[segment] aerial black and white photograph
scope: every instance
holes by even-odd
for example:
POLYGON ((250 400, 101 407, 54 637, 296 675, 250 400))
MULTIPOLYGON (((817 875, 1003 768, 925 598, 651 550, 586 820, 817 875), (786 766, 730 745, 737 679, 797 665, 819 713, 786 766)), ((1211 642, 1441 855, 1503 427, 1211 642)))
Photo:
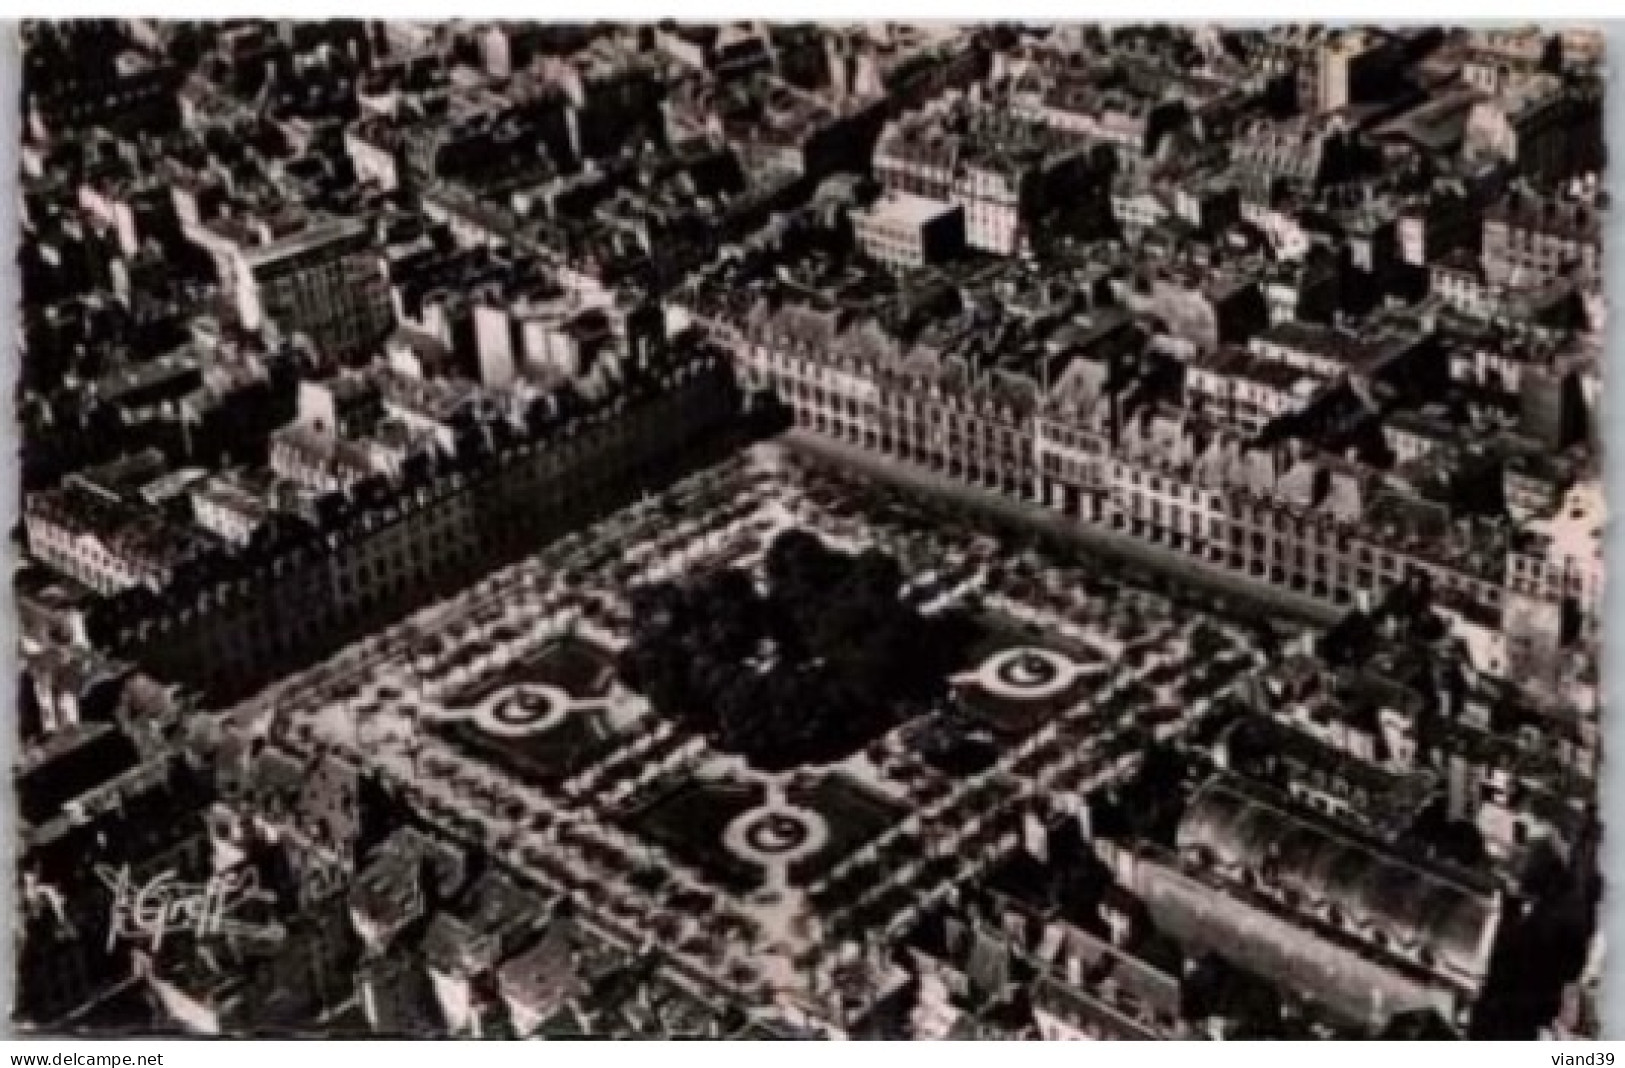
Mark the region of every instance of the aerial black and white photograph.
POLYGON ((12 1029, 32 1036, 500 1039, 1598 1039, 1601 1029, 1604 264, 1604 35, 1575 25, 357 21, 30 20, 18 35, 15 466, 12 1029))

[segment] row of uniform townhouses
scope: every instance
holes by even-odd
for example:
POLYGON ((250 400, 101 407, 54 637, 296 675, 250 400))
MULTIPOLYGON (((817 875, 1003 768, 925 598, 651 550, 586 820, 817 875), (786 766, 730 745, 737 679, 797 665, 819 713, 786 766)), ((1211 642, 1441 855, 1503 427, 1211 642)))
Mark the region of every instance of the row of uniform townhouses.
MULTIPOLYGON (((1441 604, 1497 630, 1508 595, 1569 602, 1567 608, 1593 620, 1601 609, 1597 583, 1509 583, 1509 538, 1505 525, 1452 515, 1446 503, 1417 491, 1415 479, 1309 443, 1316 433, 1272 432, 1284 419, 1256 434, 1193 400, 1190 389, 1158 381, 1140 326, 1121 308, 1105 307, 1018 352, 1000 351, 992 329, 942 345, 932 333, 902 341, 872 319, 764 301, 747 313, 706 320, 734 348, 747 386, 769 392, 789 410, 797 429, 1053 512, 1103 533, 1117 534, 1336 607, 1367 602, 1408 579, 1426 578, 1441 604)), ((1321 379, 1297 417, 1335 421, 1337 407, 1361 387, 1355 373, 1321 379)), ((1563 567, 1600 571, 1600 543, 1594 530, 1581 549, 1565 541, 1563 567)))
POLYGON ((70 481, 57 491, 30 496, 23 516, 30 552, 55 573, 75 579, 69 598, 58 581, 21 584, 20 595, 31 618, 119 657, 137 660, 156 675, 222 694, 254 686, 346 634, 361 633, 536 546, 540 540, 672 474, 687 457, 737 428, 737 393, 726 356, 713 347, 679 343, 648 374, 630 376, 599 399, 542 412, 442 412, 435 430, 401 441, 400 392, 367 388, 388 374, 366 371, 316 392, 386 397, 373 427, 345 436, 309 416, 277 433, 270 470, 217 476, 198 487, 180 511, 155 509, 129 488, 70 481), (319 467, 334 477, 312 479, 319 467))

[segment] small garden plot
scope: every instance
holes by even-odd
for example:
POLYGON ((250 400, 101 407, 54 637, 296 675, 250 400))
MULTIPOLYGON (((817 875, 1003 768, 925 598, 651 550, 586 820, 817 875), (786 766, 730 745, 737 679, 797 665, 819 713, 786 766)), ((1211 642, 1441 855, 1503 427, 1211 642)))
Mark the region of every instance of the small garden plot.
POLYGON ((764 804, 765 790, 760 784, 731 781, 713 781, 690 778, 659 794, 628 818, 633 829, 717 886, 736 894, 748 894, 762 885, 764 874, 760 865, 731 851, 725 843, 726 830, 740 817, 764 804))
POLYGON ((586 700, 606 694, 612 675, 612 663, 588 643, 573 639, 561 639, 496 670, 484 673, 466 685, 458 687, 445 697, 443 703, 452 708, 467 708, 479 705, 505 690, 530 685, 554 686, 574 700, 586 700))
POLYGON ((818 813, 827 825, 828 835, 822 848, 792 865, 789 872, 792 885, 810 885, 852 853, 863 847, 899 822, 906 815, 900 807, 845 775, 831 774, 821 778, 810 786, 792 787, 788 792, 789 799, 798 806, 818 813))
MULTIPOLYGON (((1002 737, 1022 737, 1074 706, 1094 690, 1096 680, 1069 648, 1078 644, 1044 640, 1038 643, 1023 636, 1012 639, 982 642, 979 647, 987 651, 982 658, 953 678, 958 707, 975 721, 1002 737)), ((1087 653, 1089 661, 1099 659, 1087 653)))
POLYGON ((538 733, 517 736, 492 734, 474 720, 468 719, 436 723, 430 728, 483 763, 503 769, 528 784, 553 785, 568 779, 607 754, 614 744, 614 736, 603 715, 591 712, 574 712, 538 733))
POLYGON ((564 638, 545 647, 532 662, 537 681, 555 686, 567 692, 575 701, 600 700, 609 693, 614 681, 614 665, 611 656, 594 644, 575 638, 564 638))

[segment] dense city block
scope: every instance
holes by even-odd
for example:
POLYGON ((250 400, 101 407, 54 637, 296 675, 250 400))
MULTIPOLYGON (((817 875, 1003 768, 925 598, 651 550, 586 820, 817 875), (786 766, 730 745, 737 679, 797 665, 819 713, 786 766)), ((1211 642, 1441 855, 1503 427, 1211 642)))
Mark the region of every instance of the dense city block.
POLYGON ((35 22, 22 27, 19 616, 17 1025, 49 1033, 530 1038, 1571 1038, 1597 1035, 1602 557, 1602 37, 1577 29, 585 23, 35 22))

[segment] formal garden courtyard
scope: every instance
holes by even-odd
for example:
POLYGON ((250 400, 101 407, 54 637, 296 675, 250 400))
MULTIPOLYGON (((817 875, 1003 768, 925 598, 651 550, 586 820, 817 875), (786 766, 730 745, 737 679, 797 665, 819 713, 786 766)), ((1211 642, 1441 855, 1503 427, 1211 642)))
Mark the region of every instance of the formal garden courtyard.
POLYGON ((448 821, 507 863, 631 931, 660 929, 678 957, 741 988, 806 986, 862 931, 901 924, 1014 848, 1017 812, 1034 798, 1084 791, 1123 775, 1141 747, 1187 729, 1283 635, 1257 633, 1121 572, 965 518, 936 516, 882 488, 815 469, 771 448, 742 455, 560 541, 276 688, 258 709, 277 736, 297 748, 337 748, 400 777, 431 819, 448 821))

